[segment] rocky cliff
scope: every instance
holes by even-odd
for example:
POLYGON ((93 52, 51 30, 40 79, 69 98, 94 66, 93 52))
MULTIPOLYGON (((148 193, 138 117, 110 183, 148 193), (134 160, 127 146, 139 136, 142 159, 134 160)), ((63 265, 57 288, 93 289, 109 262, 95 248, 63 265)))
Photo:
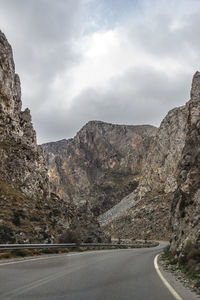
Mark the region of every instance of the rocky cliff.
POLYGON ((46 154, 46 158, 49 175, 54 191, 63 197, 68 196, 70 201, 79 206, 86 202, 90 204, 92 210, 96 216, 108 210, 126 196, 137 188, 141 175, 142 164, 150 146, 150 142, 157 130, 155 127, 146 125, 142 126, 135 126, 115 125, 97 121, 91 121, 82 128, 73 139, 60 141, 43 145, 42 146, 46 154))
POLYGON ((170 233, 168 225, 173 192, 177 189, 176 176, 177 166, 180 159, 186 135, 185 130, 187 118, 187 111, 185 106, 170 110, 158 129, 151 126, 130 126, 116 125, 93 121, 85 125, 77 134, 74 139, 60 141, 43 145, 46 155, 47 166, 52 185, 56 193, 61 196, 68 195, 71 202, 76 203, 78 206, 86 201, 90 204, 101 225, 106 232, 117 237, 122 237, 169 239, 170 233), (164 222, 164 226, 160 226, 160 222, 164 222))
POLYGON ((176 175, 178 163, 181 157, 182 150, 184 146, 185 136, 185 130, 187 118, 187 111, 185 106, 170 110, 162 122, 155 135, 151 139, 150 146, 147 154, 143 159, 141 171, 141 177, 137 189, 128 196, 122 199, 120 203, 99 217, 99 221, 105 230, 111 234, 118 237, 139 238, 164 239, 169 239, 171 234, 169 226, 170 210, 172 200, 172 196, 177 187, 176 180, 176 175))
POLYGON ((184 106, 171 110, 164 119, 158 129, 150 125, 138 126, 115 125, 97 121, 91 121, 82 128, 73 139, 49 143, 39 147, 36 142, 36 135, 31 122, 30 110, 22 111, 20 82, 19 77, 15 73, 12 50, 4 35, 0 31, 0 186, 0 228, 1 242, 44 242, 57 241, 61 235, 67 231, 76 232, 83 241, 100 241, 105 238, 97 222, 97 217, 104 231, 116 237, 131 238, 169 239, 171 234, 171 251, 183 257, 188 243, 195 245, 195 249, 199 247, 200 239, 200 213, 199 206, 200 184, 200 170, 199 166, 200 156, 200 72, 196 73, 193 80, 191 94, 191 100, 184 106))
POLYGON ((191 100, 186 105, 187 116, 186 131, 185 129, 186 135, 184 142, 184 146, 178 167, 176 183, 177 187, 174 194, 171 212, 171 221, 172 231, 171 244, 170 248, 172 252, 178 253, 180 255, 184 255, 185 248, 190 244, 200 248, 200 166, 200 100, 200 73, 196 72, 193 79, 191 93, 191 100))
POLYGON ((57 241, 62 234, 68 229, 76 230, 79 227, 83 240, 89 237, 96 241, 99 237, 100 233, 99 227, 88 206, 78 208, 68 201, 67 197, 63 198, 58 197, 51 189, 47 172, 42 148, 37 145, 36 140, 36 135, 31 122, 31 117, 29 109, 21 112, 21 93, 19 76, 15 72, 12 50, 4 34, 0 31, 0 163, 0 230, 1 242, 46 242, 57 241))

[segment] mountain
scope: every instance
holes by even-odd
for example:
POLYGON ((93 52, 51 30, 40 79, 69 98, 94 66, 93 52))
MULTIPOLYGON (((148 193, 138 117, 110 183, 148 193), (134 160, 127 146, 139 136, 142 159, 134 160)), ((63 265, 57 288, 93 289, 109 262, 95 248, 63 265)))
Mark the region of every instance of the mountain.
POLYGON ((200 167, 200 72, 194 75, 191 92, 191 99, 183 106, 170 110, 158 129, 149 125, 132 126, 111 124, 99 121, 90 121, 81 129, 73 139, 57 141, 38 146, 36 142, 36 135, 31 122, 31 115, 29 109, 22 110, 20 82, 19 76, 15 72, 12 50, 4 34, 0 31, 0 191, 0 230, 1 242, 47 242, 68 241, 75 238, 87 242, 94 241, 106 241, 108 235, 120 238, 133 238, 170 239, 170 250, 175 256, 184 259, 188 250, 188 245, 192 245, 192 258, 199 260, 200 232, 200 167))
POLYGON ((146 125, 142 126, 135 126, 115 125, 97 121, 91 121, 82 128, 73 139, 55 142, 42 145, 46 156, 47 166, 50 180, 55 192, 63 197, 69 197, 70 201, 79 206, 86 202, 90 203, 93 213, 97 216, 105 212, 137 188, 141 173, 141 167, 150 146, 151 139, 155 134, 157 130, 155 127, 146 125))
POLYGON ((31 117, 29 109, 22 111, 20 80, 18 75, 15 72, 12 50, 4 34, 0 31, 0 163, 0 229, 1 243, 12 242, 49 242, 58 241, 60 237, 68 231, 66 230, 79 231, 79 238, 83 240, 91 239, 95 241, 99 240, 103 235, 96 220, 90 210, 88 206, 78 208, 66 198, 61 198, 52 191, 46 167, 42 148, 36 144, 36 135, 31 122, 31 117))
POLYGON ((199 167, 200 155, 200 73, 197 71, 192 80, 191 98, 184 106, 171 110, 164 119, 154 138, 152 140, 146 160, 143 164, 142 177, 136 190, 122 200, 108 211, 99 217, 99 221, 104 230, 111 234, 125 237, 167 239, 170 239, 170 250, 180 263, 197 272, 198 270, 200 242, 200 203, 199 199, 200 191, 200 167, 199 167))
POLYGON ((179 161, 176 180, 177 187, 173 196, 173 203, 171 209, 171 221, 172 233, 170 250, 180 256, 184 257, 186 253, 185 249, 190 245, 192 245, 196 248, 200 249, 200 72, 196 72, 193 79, 191 93, 191 100, 186 104, 187 120, 185 131, 184 147, 179 161))
POLYGON ((106 231, 113 235, 140 238, 163 239, 169 239, 171 232, 169 226, 170 210, 172 202, 173 194, 177 187, 176 180, 176 174, 178 165, 184 145, 185 137, 185 130, 187 118, 186 108, 184 106, 171 110, 163 120, 154 137, 152 137, 148 152, 143 161, 141 171, 142 175, 137 188, 133 193, 121 200, 119 204, 115 206, 107 212, 99 217, 99 221, 106 231))
POLYGON ((61 196, 68 196, 70 201, 78 206, 85 202, 90 203, 92 209, 104 231, 115 237, 169 239, 171 233, 168 225, 170 216, 170 207, 172 203, 172 195, 176 188, 176 171, 184 144, 186 120, 186 108, 183 106, 170 111, 164 119, 158 129, 150 125, 138 126, 115 125, 97 121, 91 121, 82 128, 73 139, 55 142, 42 145, 46 156, 47 166, 50 180, 54 191, 61 196), (165 226, 160 227, 161 221, 165 226))

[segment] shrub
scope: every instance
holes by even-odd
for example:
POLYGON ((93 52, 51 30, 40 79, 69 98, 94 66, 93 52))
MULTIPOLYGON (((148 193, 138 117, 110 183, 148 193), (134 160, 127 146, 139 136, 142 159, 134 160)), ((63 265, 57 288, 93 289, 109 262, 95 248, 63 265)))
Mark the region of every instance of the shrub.
POLYGON ((21 224, 20 220, 20 216, 18 212, 14 212, 12 221, 15 226, 20 226, 21 224))
POLYGON ((6 225, 0 225, 0 243, 14 243, 16 242, 15 233, 12 228, 6 225))
POLYGON ((13 219, 12 221, 14 225, 19 226, 21 225, 21 221, 20 218, 25 219, 26 217, 24 214, 23 210, 19 209, 21 210, 14 211, 13 215, 13 219))
POLYGON ((93 240, 91 236, 90 236, 86 238, 84 242, 87 243, 93 243, 93 240))
POLYGON ((68 229, 67 231, 60 236, 59 241, 61 243, 75 243, 80 244, 81 240, 80 233, 76 230, 73 231, 68 229))
POLYGON ((169 263, 173 265, 177 263, 177 260, 174 254, 173 255, 171 251, 170 253, 170 246, 168 246, 164 248, 164 251, 162 256, 164 260, 168 260, 169 263))

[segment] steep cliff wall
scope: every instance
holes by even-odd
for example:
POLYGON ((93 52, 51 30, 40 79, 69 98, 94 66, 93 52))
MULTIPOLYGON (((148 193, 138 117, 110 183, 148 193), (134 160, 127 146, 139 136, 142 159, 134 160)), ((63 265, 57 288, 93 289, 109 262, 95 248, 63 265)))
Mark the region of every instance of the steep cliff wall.
POLYGON ((189 242, 200 248, 200 74, 198 71, 194 76, 192 84, 191 95, 191 100, 186 105, 188 119, 187 117, 186 136, 184 142, 184 146, 178 168, 177 177, 177 188, 174 194, 171 212, 171 217, 172 235, 170 248, 172 252, 176 252, 183 256, 184 250, 189 242))
POLYGON ((79 206, 86 201, 90 204, 102 227, 108 233, 122 238, 126 236, 140 238, 161 238, 170 239, 170 230, 168 225, 173 192, 177 189, 176 175, 178 163, 184 146, 186 134, 187 112, 186 106, 172 109, 164 119, 158 129, 151 126, 126 126, 109 124, 95 121, 90 122, 83 127, 74 139, 60 141, 43 145, 46 155, 48 171, 54 191, 63 197, 66 193, 70 200, 79 206))
POLYGON ((73 203, 79 206, 86 202, 90 203, 92 211, 97 215, 101 214, 109 209, 127 195, 137 188, 141 175, 141 170, 145 155, 148 151, 152 137, 154 136, 157 130, 155 127, 146 125, 142 126, 132 126, 116 125, 105 123, 98 121, 91 121, 82 128, 77 134, 74 139, 60 141, 53 143, 49 143, 42 146, 46 154, 47 165, 52 185, 56 193, 63 197, 67 194, 73 203))
POLYGON ((15 74, 15 68, 13 58, 12 49, 3 33, 0 31, 0 232, 1 242, 44 242, 57 241, 59 237, 68 229, 76 230, 78 225, 80 236, 84 240, 89 237, 93 240, 97 240, 101 234, 98 224, 95 219, 88 206, 78 208, 68 200, 68 198, 61 199, 51 190, 42 148, 36 144, 36 135, 31 122, 30 110, 21 111, 21 93, 19 76, 15 74))
POLYGON ((31 122, 30 110, 21 111, 21 92, 19 76, 15 73, 15 69, 11 47, 3 34, 0 31, 0 163, 0 201, 1 205, 0 216, 0 222, 1 242, 48 241, 53 241, 60 230, 62 232, 63 227, 67 228, 71 222, 70 218, 73 214, 73 207, 69 205, 66 207, 62 201, 55 195, 50 195, 48 176, 46 170, 42 149, 36 145, 36 135, 31 122), (59 225, 55 230, 55 224, 59 225))
POLYGON ((140 195, 142 196, 149 192, 167 194, 171 192, 174 192, 177 186, 176 181, 176 172, 179 160, 180 160, 182 151, 183 150, 186 134, 185 130, 187 119, 187 110, 185 106, 175 108, 168 112, 168 113, 161 123, 156 135, 151 144, 148 155, 144 164, 144 167, 142 171, 143 176, 140 182, 139 191, 140 195))
POLYGON ((99 217, 99 221, 104 230, 117 237, 140 238, 165 239, 169 239, 171 234, 169 226, 170 210, 172 200, 172 196, 177 187, 176 178, 177 167, 180 159, 185 140, 186 133, 185 130, 187 119, 187 108, 183 106, 170 111, 164 119, 157 131, 155 136, 151 138, 150 146, 146 155, 143 159, 141 172, 142 176, 140 177, 139 184, 136 190, 128 196, 121 200, 121 202, 99 217))

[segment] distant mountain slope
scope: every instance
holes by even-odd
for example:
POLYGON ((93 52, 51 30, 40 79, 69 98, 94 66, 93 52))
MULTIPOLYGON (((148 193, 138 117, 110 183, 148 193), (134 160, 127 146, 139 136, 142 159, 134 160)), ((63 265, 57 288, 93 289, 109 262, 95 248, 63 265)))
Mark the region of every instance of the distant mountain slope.
POLYGON ((49 175, 52 185, 57 193, 61 196, 68 195, 70 200, 78 205, 85 202, 90 203, 91 209, 98 217, 99 222, 106 232, 121 237, 134 234, 138 237, 145 237, 149 231, 152 238, 169 238, 169 218, 172 195, 176 188, 176 172, 184 144, 187 115, 186 106, 170 110, 158 129, 149 125, 139 126, 130 126, 109 124, 98 121, 92 121, 86 124, 77 134, 74 139, 60 141, 46 144, 42 146, 46 154, 46 158, 49 175), (165 226, 159 231, 155 228, 165 219, 165 226), (139 219, 137 215, 140 208, 143 213, 139 219), (124 218, 132 220, 131 222, 124 222, 124 218), (143 227, 141 223, 141 219, 146 220, 143 227))
POLYGON ((97 215, 101 214, 109 209, 127 195, 136 189, 140 180, 142 164, 150 146, 150 142, 157 131, 155 127, 147 125, 138 126, 115 125, 97 121, 91 121, 82 128, 73 139, 55 142, 42 145, 45 152, 49 176, 53 187, 56 193, 63 197, 68 196, 74 204, 80 205, 86 202, 90 203, 92 211, 97 215))

